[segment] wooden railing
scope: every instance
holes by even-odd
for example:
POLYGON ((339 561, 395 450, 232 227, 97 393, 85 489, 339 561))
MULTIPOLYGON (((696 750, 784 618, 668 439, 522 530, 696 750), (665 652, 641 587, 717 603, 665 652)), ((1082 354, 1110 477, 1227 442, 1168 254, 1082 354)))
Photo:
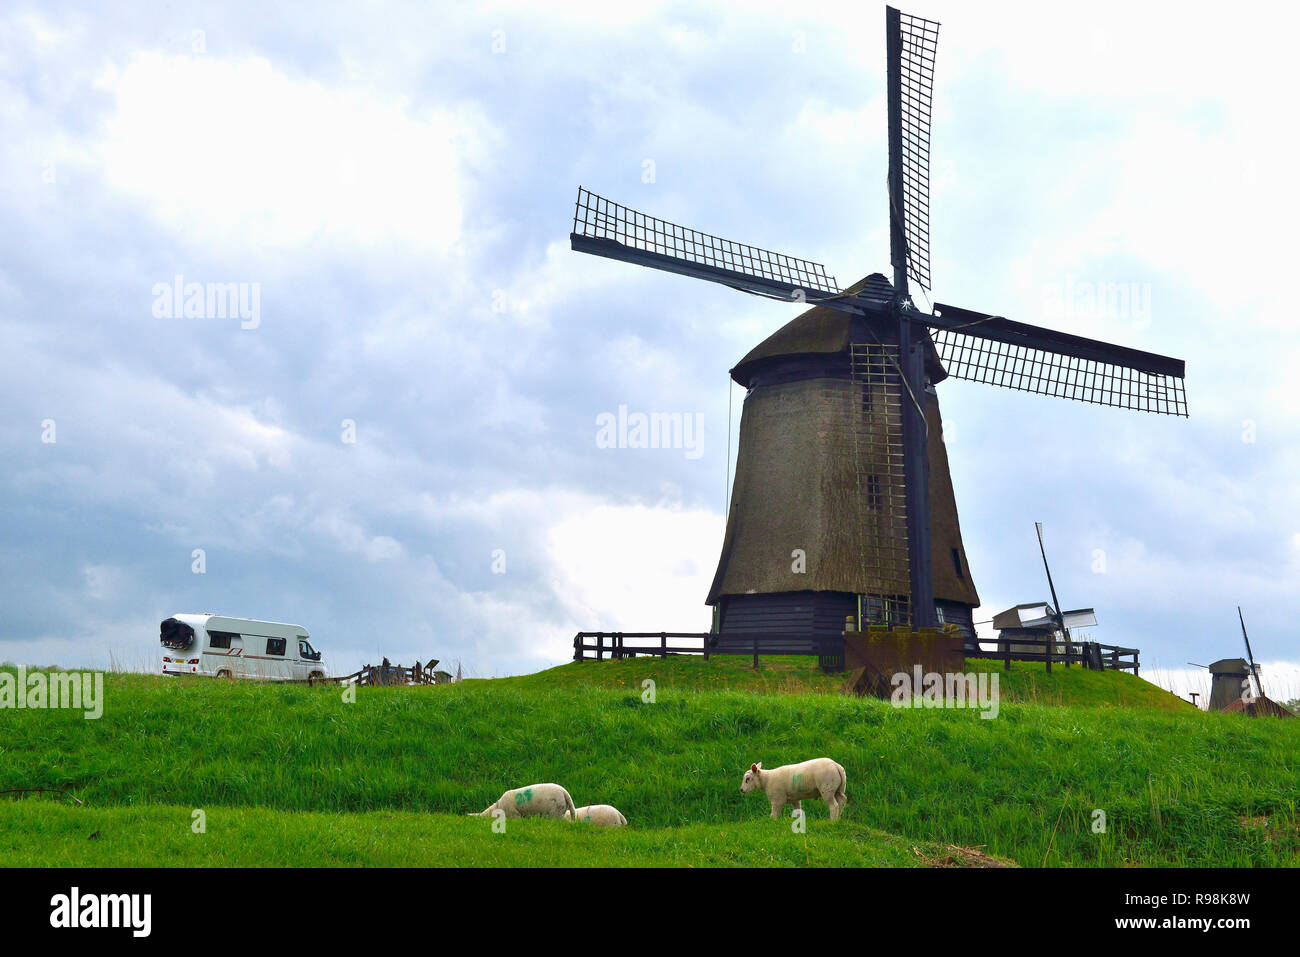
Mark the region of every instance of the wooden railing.
POLYGON ((360 685, 408 685, 435 684, 439 683, 434 670, 428 669, 418 663, 409 667, 397 665, 367 665, 354 674, 337 680, 344 682, 353 680, 360 685))
POLYGON ((414 666, 386 665, 366 665, 349 675, 285 680, 276 682, 282 684, 345 684, 352 683, 368 686, 399 685, 429 685, 443 683, 439 681, 437 669, 431 669, 417 662, 414 666))
MULTIPOLYGON (((684 654, 702 654, 706 660, 718 653, 737 654, 736 647, 746 647, 756 669, 762 656, 810 655, 808 639, 762 633, 725 634, 666 632, 578 632, 573 641, 575 661, 619 659, 643 655, 661 657, 684 654), (719 637, 725 637, 728 649, 721 653, 716 644, 719 637)), ((1054 664, 1076 665, 1095 670, 1131 670, 1136 676, 1139 672, 1139 650, 1096 643, 1024 638, 999 638, 978 640, 976 648, 964 651, 967 658, 1001 660, 1009 671, 1013 661, 1045 663, 1048 673, 1054 664)), ((813 639, 819 663, 824 670, 836 671, 844 669, 844 643, 842 635, 813 639)))
MULTIPOLYGON (((760 656, 810 655, 810 639, 764 633, 728 633, 724 636, 712 633, 650 632, 578 632, 573 640, 575 661, 617 659, 640 656, 666 657, 670 655, 700 654, 706 659, 719 654, 746 654, 752 657, 753 667, 758 668, 760 656), (727 641, 727 649, 720 650, 716 642, 721 637, 727 641), (737 648, 747 648, 747 652, 739 652, 737 648)), ((812 639, 821 668, 828 671, 842 670, 844 665, 843 637, 812 639)))
POLYGON ((1053 663, 1066 665, 1076 664, 1095 670, 1131 670, 1135 676, 1139 673, 1139 650, 1090 642, 1081 642, 1017 637, 980 640, 978 646, 995 645, 992 649, 982 647, 964 652, 968 658, 1003 660, 1005 669, 1010 670, 1012 661, 1045 663, 1047 672, 1051 672, 1053 663))

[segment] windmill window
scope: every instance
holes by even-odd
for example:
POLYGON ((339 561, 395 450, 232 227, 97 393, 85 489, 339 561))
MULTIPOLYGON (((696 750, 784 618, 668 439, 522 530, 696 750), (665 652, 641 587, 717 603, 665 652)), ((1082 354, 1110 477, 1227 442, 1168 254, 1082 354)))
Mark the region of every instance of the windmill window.
POLYGON ((957 576, 960 579, 964 579, 964 575, 958 549, 954 546, 951 550, 952 559, 957 576))
POLYGON ((880 481, 878 475, 873 474, 868 476, 867 489, 867 503, 870 509, 879 509, 881 503, 880 486, 880 481))

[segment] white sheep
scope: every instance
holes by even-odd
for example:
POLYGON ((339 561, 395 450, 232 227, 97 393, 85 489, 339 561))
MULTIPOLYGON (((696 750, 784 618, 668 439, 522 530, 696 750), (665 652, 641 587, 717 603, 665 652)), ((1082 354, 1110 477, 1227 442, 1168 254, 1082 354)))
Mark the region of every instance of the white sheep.
POLYGON ((501 810, 506 818, 515 818, 539 816, 543 817, 564 818, 575 810, 575 805, 568 791, 562 786, 552 783, 542 783, 505 791, 497 800, 483 811, 469 816, 493 816, 494 811, 501 810))
MULTIPOLYGON (((579 822, 590 823, 596 826, 611 827, 625 826, 627 821, 624 815, 615 807, 605 804, 578 807, 571 816, 579 822)), ((570 817, 569 811, 565 813, 566 818, 570 817)))
POLYGON ((772 817, 778 820, 785 805, 790 805, 801 811, 801 800, 821 798, 828 806, 831 820, 838 820, 846 803, 846 774, 844 768, 835 761, 825 757, 764 771, 761 762, 753 763, 742 779, 741 792, 746 794, 761 788, 770 801, 772 817))

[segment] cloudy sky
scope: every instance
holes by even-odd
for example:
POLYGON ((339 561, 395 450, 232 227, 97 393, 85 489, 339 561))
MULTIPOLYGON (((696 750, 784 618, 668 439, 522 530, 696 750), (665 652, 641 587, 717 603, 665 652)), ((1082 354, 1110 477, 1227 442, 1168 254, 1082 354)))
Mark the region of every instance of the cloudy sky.
MULTIPOLYGON (((883 4, 301 5, 176 3, 44 11, 41 4, 9 3, 0 26, 0 538, 0 661, 154 668, 160 618, 197 610, 305 624, 337 671, 380 657, 460 660, 471 675, 514 674, 565 660, 577 629, 707 629, 705 597, 721 545, 728 445, 729 366, 795 313, 791 306, 568 251, 572 205, 578 184, 658 216, 825 263, 843 284, 887 267, 883 4), (618 410, 699 414, 700 450, 600 448, 596 418, 618 410), (169 292, 177 282, 242 291, 244 314, 187 316, 169 292)), ((1294 608, 1300 574, 1300 333, 1281 285, 1292 275, 1299 204, 1293 174, 1294 13, 1285 6, 1134 5, 931 3, 911 11, 941 20, 934 127, 933 268, 936 299, 1187 359, 1190 420, 1126 413, 952 381, 939 387, 965 541, 985 620, 1008 605, 1047 598, 1033 523, 1042 520, 1062 604, 1097 608, 1096 640, 1141 647, 1144 662, 1170 669, 1240 653, 1236 606, 1241 603, 1263 661, 1300 661, 1294 608)))

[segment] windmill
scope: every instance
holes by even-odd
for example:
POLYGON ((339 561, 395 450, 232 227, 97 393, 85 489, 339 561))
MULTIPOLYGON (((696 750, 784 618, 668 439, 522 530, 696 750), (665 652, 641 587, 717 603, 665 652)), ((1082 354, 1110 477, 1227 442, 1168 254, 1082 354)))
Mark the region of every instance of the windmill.
POLYGON ((1263 691, 1259 665, 1255 662, 1240 605, 1238 607, 1239 620, 1247 657, 1222 659, 1206 665, 1188 662, 1191 666, 1208 670, 1211 676, 1211 690, 1208 703, 1208 711, 1238 711, 1252 716, 1295 717, 1287 708, 1268 698, 1263 691))
MULTIPOLYGON (((827 595, 858 600, 859 618, 920 628, 937 624, 935 568, 953 578, 945 555, 933 553, 932 503, 945 510, 952 496, 932 385, 949 376, 1039 394, 1122 408, 1186 416, 1183 361, 1010 320, 1005 317, 938 303, 930 313, 917 309, 908 282, 930 291, 929 188, 930 121, 938 23, 887 8, 888 202, 892 280, 876 273, 842 291, 822 264, 724 239, 644 214, 579 188, 571 236, 573 250, 723 284, 744 292, 815 307, 766 341, 732 370, 732 378, 750 389, 743 415, 755 422, 779 401, 818 420, 799 422, 773 411, 768 428, 742 426, 737 472, 722 557, 708 603, 724 607, 718 630, 784 631, 841 628, 845 619, 820 600, 827 595), (775 509, 802 510, 791 526, 817 538, 825 554, 808 555, 830 571, 804 584, 781 568, 799 541, 762 541, 775 509), (784 459, 777 433, 806 444, 824 432, 828 437, 815 452, 826 481, 796 487, 760 467, 741 469, 746 455, 779 473, 784 459), (743 480, 766 491, 740 493, 743 480), (933 483, 932 464, 943 474, 933 483), (874 614, 863 615, 864 598, 874 614)), ((951 558, 966 606, 979 603, 965 573, 954 504, 951 558)))

